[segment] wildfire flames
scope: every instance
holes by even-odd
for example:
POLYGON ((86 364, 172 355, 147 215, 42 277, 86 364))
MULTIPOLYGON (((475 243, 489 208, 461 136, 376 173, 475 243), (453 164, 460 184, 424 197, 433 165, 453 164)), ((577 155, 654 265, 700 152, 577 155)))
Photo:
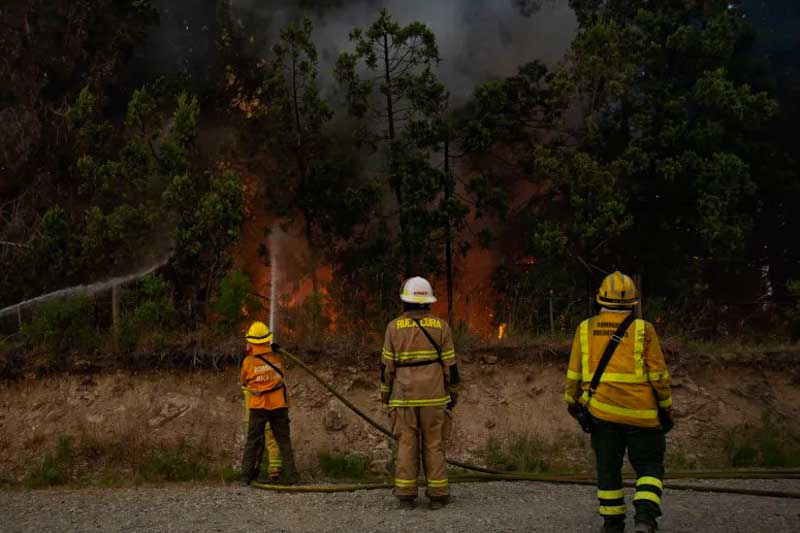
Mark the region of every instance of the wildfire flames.
POLYGON ((505 333, 507 325, 506 323, 499 324, 497 337, 498 339, 502 339, 505 337, 505 333))
MULTIPOLYGON (((269 213, 261 200, 266 186, 262 177, 245 168, 240 168, 244 183, 243 187, 247 217, 242 229, 242 237, 239 244, 232 250, 236 268, 248 275, 252 284, 251 294, 259 299, 263 307, 257 311, 245 305, 241 310, 245 321, 268 320, 270 311, 270 291, 273 266, 268 260, 270 246, 277 246, 280 270, 275 295, 279 311, 275 327, 278 332, 291 330, 298 335, 308 321, 302 304, 315 292, 309 273, 309 252, 300 226, 280 227, 273 214, 269 213), (265 237, 264 227, 280 232, 273 238, 265 237)), ((475 247, 453 265, 457 273, 452 302, 452 327, 466 325, 470 332, 484 338, 490 338, 498 334, 493 312, 493 293, 490 282, 495 260, 490 251, 475 247)), ((322 321, 308 326, 332 333, 346 331, 348 324, 341 321, 338 303, 328 291, 333 279, 331 266, 320 264, 316 271, 317 290, 322 294, 322 321)), ((440 301, 432 306, 432 313, 445 318, 449 313, 445 278, 430 277, 440 301)), ((268 167, 272 163, 265 157, 262 166, 268 167)), ((398 313, 400 306, 399 299, 395 304, 398 313)), ((502 330, 497 337, 504 338, 502 330)))

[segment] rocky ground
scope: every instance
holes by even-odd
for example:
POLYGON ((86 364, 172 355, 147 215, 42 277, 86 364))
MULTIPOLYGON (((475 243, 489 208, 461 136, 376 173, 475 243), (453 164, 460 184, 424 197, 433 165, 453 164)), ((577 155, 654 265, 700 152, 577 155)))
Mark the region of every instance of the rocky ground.
MULTIPOLYGON (((413 511, 398 511, 388 490, 325 494, 277 494, 257 489, 227 486, 178 485, 116 489, 92 489, 0 492, 1 528, 2 533, 31 532, 102 531, 239 532, 259 531, 280 532, 336 532, 355 531, 378 532, 531 532, 566 533, 598 531, 602 520, 596 515, 593 487, 500 482, 496 483, 462 484, 453 487, 453 503, 441 511, 431 511, 422 506, 413 511)), ((667 490, 664 497, 666 514, 661 523, 661 532, 748 533, 793 533, 800 530, 800 505, 797 500, 667 490)), ((769 489, 800 491, 800 481, 770 481, 769 489)), ((753 482, 727 482, 735 486, 748 485, 753 482)))
MULTIPOLYGON (((140 465, 154 449, 190 449, 207 465, 237 467, 244 436, 242 401, 236 368, 216 372, 208 371, 129 372, 120 370, 95 373, 73 373, 0 382, 0 484, 18 485, 54 450, 59 437, 71 437, 77 459, 70 479, 91 478, 97 471, 109 471, 109 477, 126 479, 127 473, 115 474, 122 464, 140 465)), ((550 469, 591 471, 592 455, 588 442, 563 407, 563 377, 568 355, 565 349, 509 348, 504 351, 461 353, 464 390, 456 412, 454 434, 448 450, 449 457, 476 464, 485 464, 487 440, 522 433, 536 436, 550 469)), ((669 436, 667 466, 674 469, 728 467, 724 453, 725 438, 747 426, 758 427, 767 413, 779 426, 793 428, 800 396, 800 368, 795 354, 752 353, 746 354, 690 354, 668 351, 667 357, 674 380, 674 398, 677 426, 669 436)), ((289 367, 288 378, 292 404, 292 435, 300 469, 307 476, 314 476, 320 450, 342 453, 358 452, 369 457, 374 472, 382 473, 392 454, 387 439, 360 420, 298 367, 289 367)), ((389 424, 379 404, 377 362, 344 363, 331 356, 305 357, 321 375, 376 419, 389 424)))

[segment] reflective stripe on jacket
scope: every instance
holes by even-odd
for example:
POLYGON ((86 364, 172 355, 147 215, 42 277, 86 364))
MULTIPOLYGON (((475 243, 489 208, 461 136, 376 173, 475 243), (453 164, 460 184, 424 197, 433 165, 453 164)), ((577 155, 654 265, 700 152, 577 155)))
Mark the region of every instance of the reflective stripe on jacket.
POLYGON ((450 392, 457 392, 455 380, 450 380, 450 370, 456 363, 456 356, 450 328, 446 322, 423 311, 406 312, 388 324, 382 354, 382 362, 384 369, 381 385, 381 393, 390 394, 389 407, 398 407, 445 406, 451 401, 450 392), (438 361, 438 355, 435 348, 413 320, 418 320, 438 345, 442 354, 442 365, 438 361), (446 388, 445 378, 454 386, 446 388))
POLYGON ((241 384, 248 392, 248 408, 253 409, 265 409, 272 410, 287 407, 287 395, 283 379, 277 371, 256 356, 261 356, 282 372, 284 371, 284 364, 282 356, 271 352, 269 345, 252 345, 252 352, 243 361, 240 378, 241 384))
POLYGON ((590 401, 588 391, 596 368, 610 339, 626 315, 622 313, 603 310, 600 314, 582 322, 576 331, 566 377, 565 400, 569 403, 581 402, 586 405, 593 416, 607 421, 642 427, 659 427, 658 408, 670 407, 672 403, 669 376, 656 332, 650 323, 640 319, 635 320, 625 333, 601 378, 600 384, 590 401))

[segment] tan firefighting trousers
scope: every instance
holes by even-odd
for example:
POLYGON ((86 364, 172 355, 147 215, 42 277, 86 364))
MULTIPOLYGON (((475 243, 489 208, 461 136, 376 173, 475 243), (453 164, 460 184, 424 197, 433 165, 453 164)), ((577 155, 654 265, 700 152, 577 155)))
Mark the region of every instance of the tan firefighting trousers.
POLYGON ((446 415, 444 405, 435 407, 405 407, 395 408, 392 413, 393 432, 398 441, 398 446, 395 479, 395 496, 402 497, 417 497, 417 481, 421 448, 425 476, 427 481, 427 496, 432 499, 446 498, 449 494, 444 445, 446 415))

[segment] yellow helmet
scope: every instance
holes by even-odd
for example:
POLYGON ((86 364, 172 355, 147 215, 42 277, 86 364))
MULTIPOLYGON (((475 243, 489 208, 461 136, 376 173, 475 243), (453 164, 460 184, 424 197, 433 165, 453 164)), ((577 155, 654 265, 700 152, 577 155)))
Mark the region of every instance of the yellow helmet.
POLYGON ((608 308, 626 308, 635 306, 639 303, 638 292, 634 282, 632 278, 618 271, 615 271, 604 279, 597 293, 596 300, 602 306, 608 308))
POLYGON ((268 326, 262 322, 258 321, 254 321, 251 325, 247 333, 246 338, 247 342, 254 344, 265 344, 271 341, 272 334, 268 326))

